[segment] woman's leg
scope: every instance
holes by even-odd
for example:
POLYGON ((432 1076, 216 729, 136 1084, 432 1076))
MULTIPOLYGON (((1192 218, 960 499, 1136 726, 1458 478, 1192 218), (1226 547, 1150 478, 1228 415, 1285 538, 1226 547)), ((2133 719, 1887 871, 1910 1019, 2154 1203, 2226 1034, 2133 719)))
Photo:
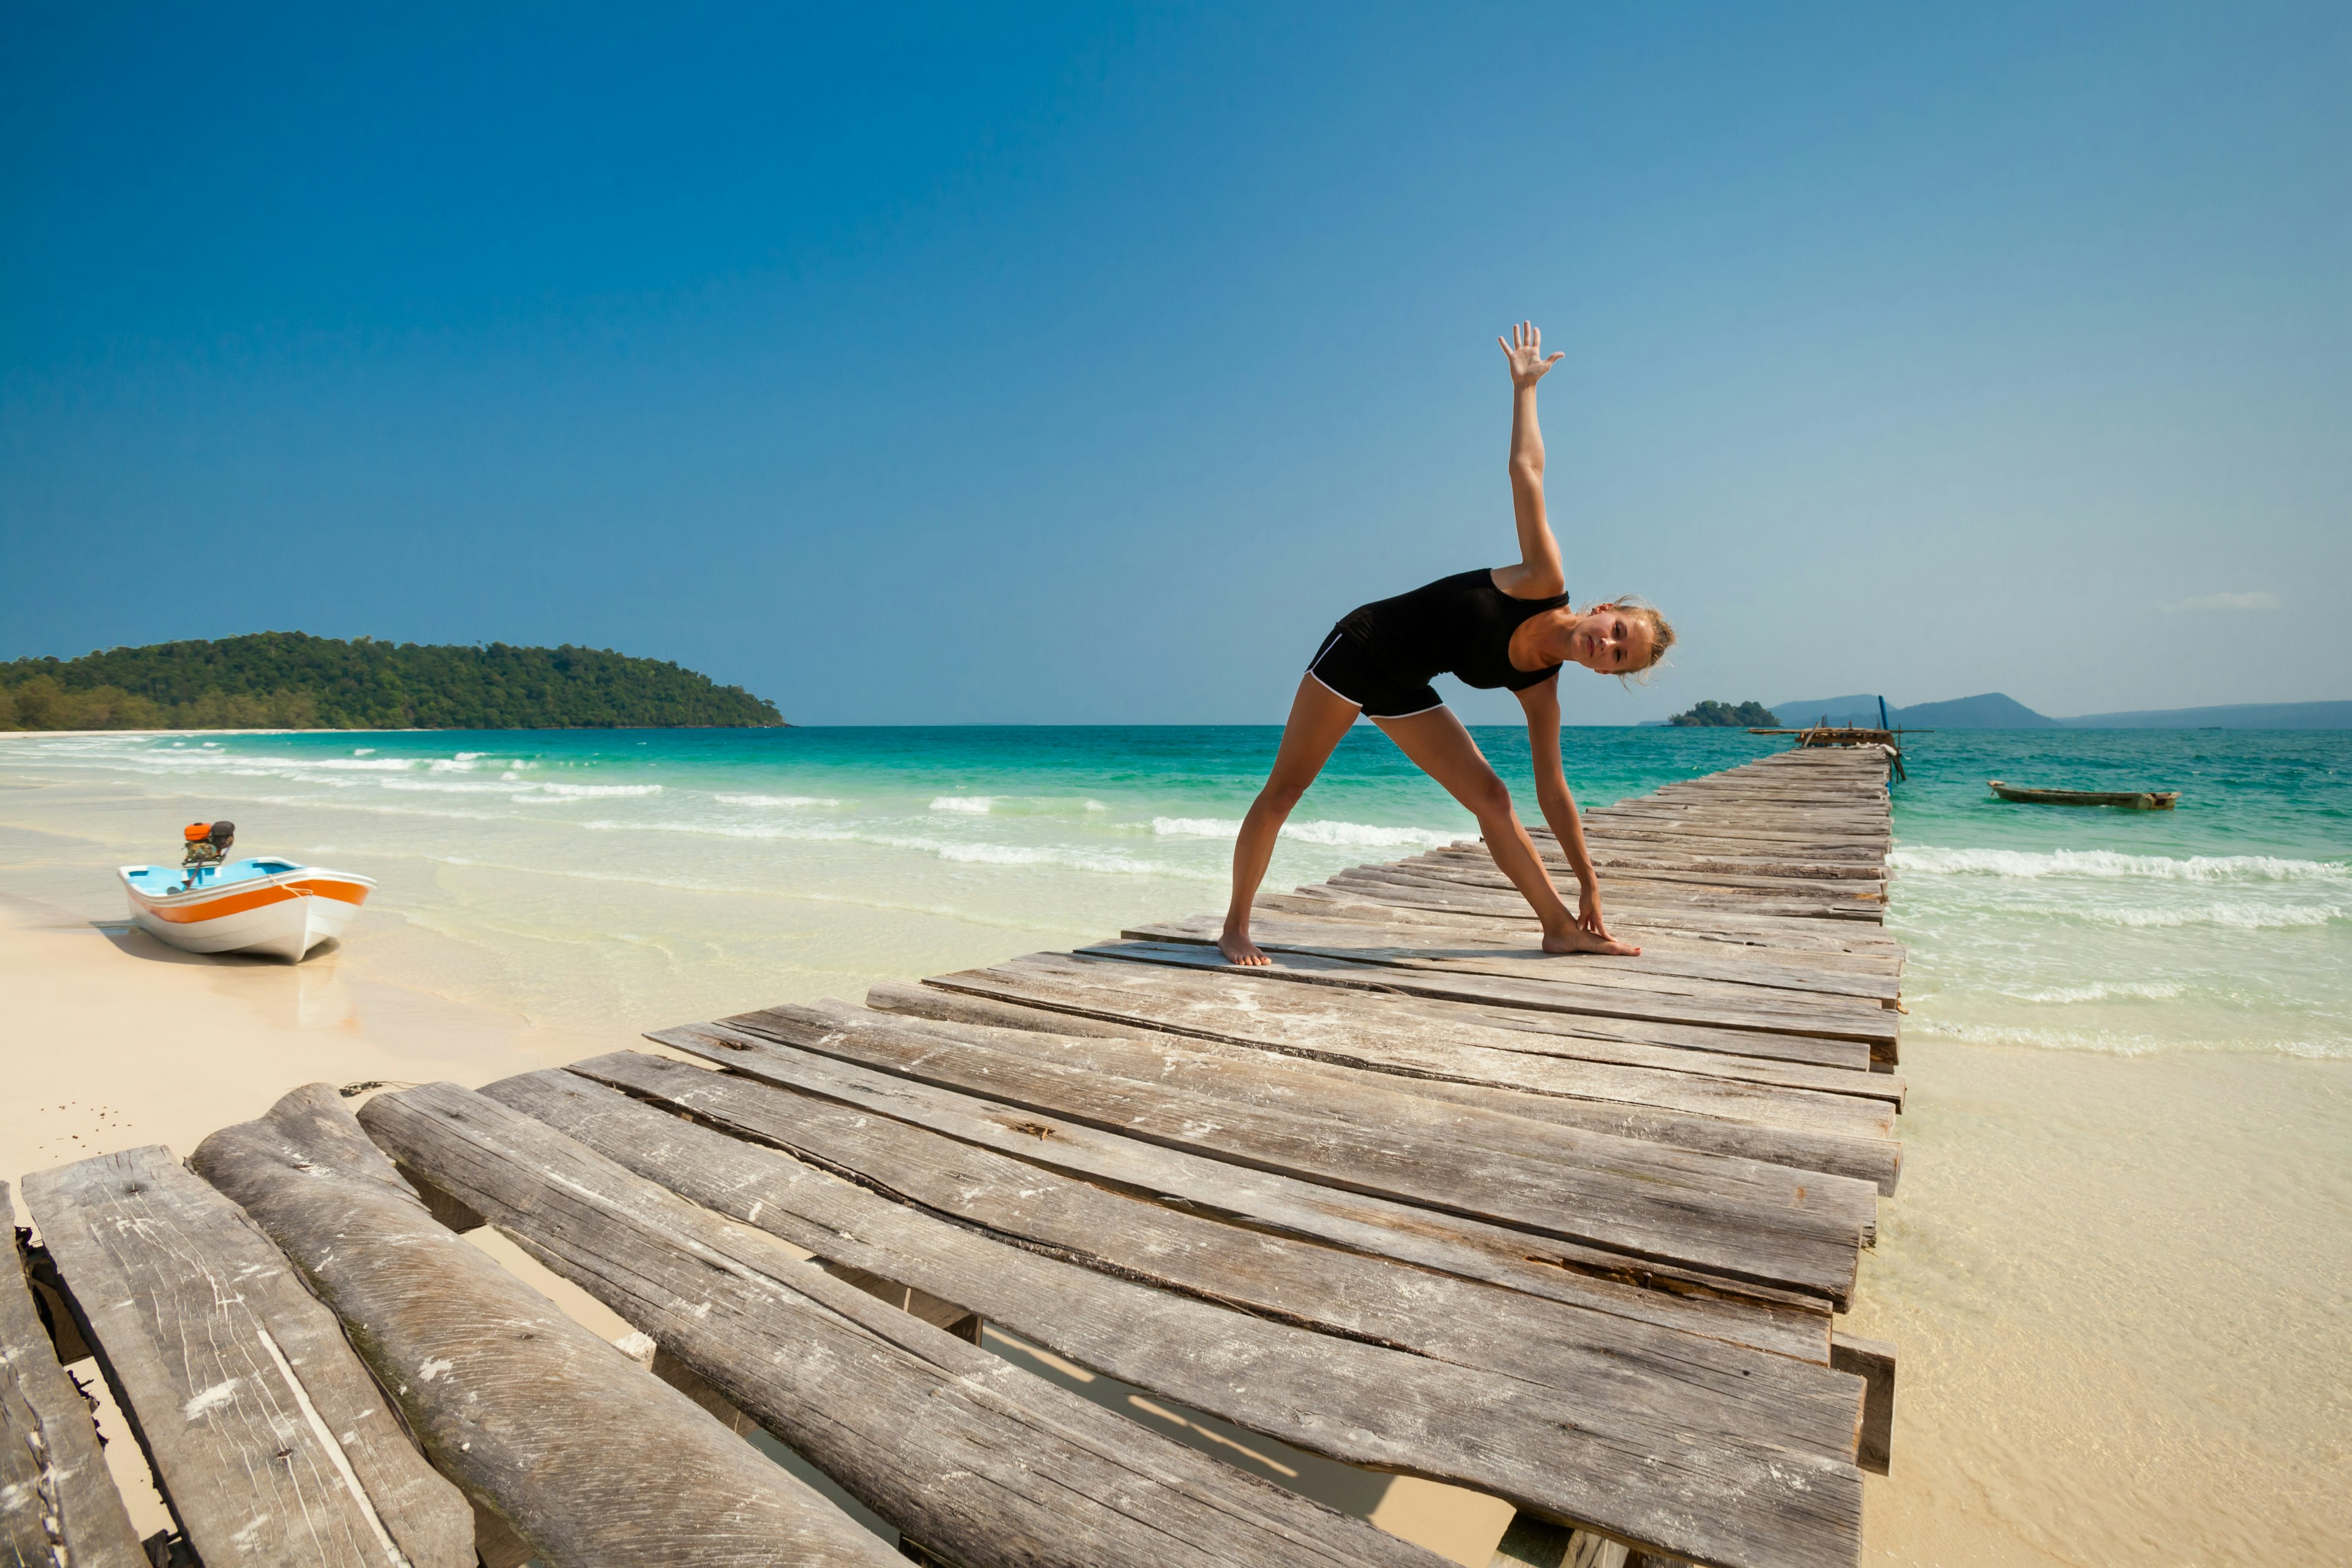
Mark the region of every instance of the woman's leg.
POLYGON ((1257 966, 1270 962, 1249 939, 1249 918, 1254 897, 1265 873, 1281 826, 1359 714, 1359 708, 1309 675, 1302 677, 1270 776, 1245 816, 1234 853, 1232 895, 1218 947, 1231 963, 1257 966))
POLYGON ((1542 924, 1545 952, 1591 952, 1630 953, 1640 951, 1630 944, 1593 936, 1578 926, 1574 912, 1560 898, 1514 809, 1508 789, 1487 763, 1465 727, 1450 709, 1442 707, 1402 719, 1377 719, 1373 721, 1415 763, 1477 818, 1484 839, 1496 865, 1526 898, 1542 924))

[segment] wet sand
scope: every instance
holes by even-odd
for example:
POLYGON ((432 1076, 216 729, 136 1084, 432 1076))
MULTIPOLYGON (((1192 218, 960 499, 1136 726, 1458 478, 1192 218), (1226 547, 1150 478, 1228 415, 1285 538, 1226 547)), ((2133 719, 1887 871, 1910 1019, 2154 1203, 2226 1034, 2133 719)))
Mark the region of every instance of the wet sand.
POLYGON ((2130 1057, 1906 1039, 1906 1169, 1897 1197, 1882 1205, 1879 1246, 1865 1256, 1852 1330, 1897 1342, 1903 1357, 1892 1477, 1866 1481, 1865 1563, 1931 1565, 2323 1563, 2352 1558, 2352 1063, 2249 1054, 2184 1052, 2130 1057))

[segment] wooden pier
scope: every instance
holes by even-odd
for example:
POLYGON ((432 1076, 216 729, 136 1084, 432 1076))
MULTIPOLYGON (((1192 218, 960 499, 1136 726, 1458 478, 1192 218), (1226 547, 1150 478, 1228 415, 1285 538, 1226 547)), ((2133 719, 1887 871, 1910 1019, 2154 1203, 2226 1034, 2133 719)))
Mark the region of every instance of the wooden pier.
POLYGON ((314 1085, 192 1152, 133 1149, 23 1178, 36 1226, 0 1301, 0 1564, 956 1564, 963 1568, 1435 1567, 1430 1552, 1152 1432, 982 1347, 982 1325, 1158 1397, 1347 1464, 1475 1489, 1517 1508, 1496 1563, 1818 1568, 1859 1561, 1864 1468, 1887 1468, 1895 1352, 1836 1331, 1882 1197, 1896 1188, 1900 946, 1883 931, 1890 813, 1882 752, 1811 748, 1777 756, 1586 814, 1612 920, 1641 956, 1544 958, 1530 912, 1476 844, 1461 844, 1261 900, 1256 934, 1273 968, 1223 965, 1209 917, 1138 926, 1096 945, 874 990, 864 1004, 795 1004, 654 1033, 671 1054, 624 1051, 469 1089, 446 1082, 350 1102, 314 1085), (177 1531, 136 1541, 65 1365, 90 1355, 133 1427, 177 1531), (578 1326, 458 1233, 488 1222, 642 1335, 635 1357, 578 1326), (894 1546, 745 1439, 762 1427, 899 1533, 894 1546))

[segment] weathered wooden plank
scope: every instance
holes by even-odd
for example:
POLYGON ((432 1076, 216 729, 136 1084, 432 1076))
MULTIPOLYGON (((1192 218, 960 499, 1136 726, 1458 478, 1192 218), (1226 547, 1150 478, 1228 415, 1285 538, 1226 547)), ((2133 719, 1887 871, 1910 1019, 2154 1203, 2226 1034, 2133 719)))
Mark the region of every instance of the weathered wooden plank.
MULTIPOLYGON (((1661 897, 1671 896, 1674 887, 1687 887, 1703 893, 1736 894, 1752 892, 1804 899, 1883 898, 1884 878, 1868 876, 1868 863, 1845 868, 1866 873, 1839 877, 1790 875, 1742 868, 1704 870, 1686 866, 1661 865, 1646 866, 1620 864, 1613 880, 1631 885, 1663 884, 1654 889, 1661 897)), ((1390 863, 1396 868, 1493 872, 1496 864, 1483 844, 1467 849, 1440 848, 1390 863)))
MULTIPOLYGON (((1821 907, 1841 914, 1858 905, 1884 905, 1886 883, 1883 878, 1800 879, 1621 868, 1611 872, 1605 883, 1622 898, 1692 909, 1806 913, 1821 907)), ((1487 854, 1437 852, 1385 864, 1381 869, 1407 875, 1437 877, 1475 887, 1512 887, 1487 854)))
POLYGON ((70 1304, 188 1542, 208 1563, 382 1567, 393 1561, 464 1568, 473 1563, 472 1517, 463 1500, 412 1447, 328 1310, 304 1290, 282 1255, 236 1205, 186 1171, 161 1146, 149 1146, 27 1175, 22 1194, 71 1299, 70 1304))
MULTIPOLYGON (((1722 996, 1646 991, 1357 963, 1326 953, 1292 952, 1276 967, 1253 966, 1260 975, 1311 984, 1348 984, 1488 1006, 1616 1018, 1737 1033, 1853 1042, 1868 1046, 1873 1062, 1895 1064, 1900 1016, 1882 1007, 1821 1007, 1722 996)), ((1204 949, 1198 943, 1123 942, 1089 944, 1077 952, 1143 963, 1202 963, 1204 949)), ((1208 959, 1223 963, 1210 948, 1208 959)))
MULTIPOLYGON (((1229 996, 1184 999, 1100 984, 1066 984, 1046 966, 1007 965, 915 986, 891 983, 870 989, 866 1004, 877 1011, 1054 1033, 1100 1034, 1069 1026, 1086 1020, 1298 1056, 1341 1070, 1370 1070, 1402 1079, 1406 1092, 1565 1125, 1867 1180, 1891 1193, 1900 1169, 1900 1149, 1893 1141, 1890 1103, 1652 1068, 1593 1063, 1479 1045, 1438 1042, 1398 1021, 1338 1024, 1321 1009, 1268 1015, 1234 1006, 1229 996)), ((1143 971, 1152 979, 1182 973, 1121 965, 1143 971)))
MULTIPOLYGON (((1703 914, 1711 921, 1739 921, 1746 930, 1777 930, 1776 921, 1876 929, 1883 921, 1883 905, 1858 900, 1849 908, 1817 900, 1766 900, 1737 905, 1719 900, 1708 904, 1690 899, 1662 897, 1605 879, 1602 891, 1612 916, 1675 919, 1693 923, 1703 914)), ((1376 867, 1360 867, 1336 873, 1326 884, 1360 896, 1507 915, 1526 915, 1528 907, 1516 891, 1508 893, 1459 879, 1376 867)))
MULTIPOLYGON (((1783 993, 1828 997, 1832 1007, 1866 1008, 1893 1001, 1899 995, 1899 981, 1892 975, 1846 973, 1723 952, 1692 952, 1688 944, 1649 945, 1639 954, 1547 954, 1524 935, 1507 942, 1448 942, 1427 931, 1394 926, 1373 930, 1339 921, 1277 915, 1253 920, 1252 936, 1261 948, 1325 953, 1354 962, 1423 967, 1444 973, 1492 973, 1548 983, 1576 983, 1654 988, 1683 994, 1719 994, 1712 990, 1673 984, 1687 980, 1752 987, 1776 1001, 1791 1002, 1783 993)), ((1125 940, 1216 943, 1223 918, 1213 914, 1154 921, 1120 930, 1125 940)))
MULTIPOLYGON (((623 1316, 713 1388, 932 1553, 970 1568, 1202 1568, 1364 1563, 1436 1568, 1429 1554, 1273 1485, 1173 1444, 800 1261, 760 1234, 706 1211, 527 1114, 449 1083, 375 1098, 361 1113, 369 1133, 623 1316)), ((897 1216, 948 1232, 953 1229, 803 1166, 809 1180, 863 1204, 863 1217, 881 1226, 897 1216)), ((730 1141, 623 1100, 654 1121, 656 1140, 685 1133, 719 1156, 730 1141)), ((620 1098, 572 1079, 574 1092, 620 1098)), ((791 1163, 738 1144, 744 1155, 791 1163)))
MULTIPOLYGON (((619 1053, 505 1081, 484 1089, 697 1202, 771 1229, 807 1251, 857 1258, 856 1268, 934 1291, 954 1288, 982 1316, 1090 1365, 1188 1402, 1215 1398, 1219 1414, 1256 1429, 1293 1416, 1253 1408, 1262 1385, 1247 1379, 1228 1390, 1157 1381, 1198 1373, 1199 1336, 1188 1329, 1163 1342, 1165 1353, 1191 1363, 1173 1373, 1151 1358, 1127 1360, 1135 1348, 1124 1309, 1068 1320, 1068 1292, 1093 1283, 1026 1269, 1040 1254, 1118 1279, 1243 1309, 1255 1316, 1543 1384, 1607 1408, 1624 1404, 1685 1432, 1719 1432, 1847 1460, 1853 1456, 1860 1390, 1798 1362, 1373 1257, 1233 1226, 1193 1209, 1174 1209, 895 1121, 730 1073, 714 1073, 641 1053, 619 1053), (640 1099, 734 1137, 656 1122, 640 1099), (614 1086, 638 1100, 580 1092, 578 1079, 614 1086), (774 1158, 735 1139, 788 1152, 805 1165, 774 1158), (861 1184, 846 1190, 822 1171, 861 1184), (1009 1240, 1017 1256, 989 1249, 1009 1240)), ((1267 1355, 1317 1342, 1276 1335, 1267 1355)), ((1254 1332, 1248 1326, 1209 1318, 1222 1334, 1254 1332)))
POLYGON ((437 1468, 508 1523, 552 1566, 658 1563, 677 1568, 748 1568, 751 1564, 881 1568, 898 1560, 840 1510, 435 1220, 327 1085, 312 1085, 284 1097, 264 1118, 215 1132, 199 1146, 191 1163, 266 1229, 337 1316, 437 1468))
MULTIPOLYGON (((1899 1075, 1869 1072, 1865 1048, 1853 1046, 1838 1065, 1738 1054, 1697 1043, 1650 1044, 1607 1027, 1590 1037, 1539 1026, 1583 1023, 1573 1016, 1531 1013, 1407 996, 1372 987, 1326 985, 1270 993, 1245 988, 1266 982, 1257 972, 1220 964, 1139 963, 1081 953, 1036 953, 979 970, 930 977, 922 987, 986 996, 1065 1014, 1063 1026, 1023 1025, 1062 1033, 1104 1033, 1076 1026, 1076 1020, 1097 1016, 1118 1034, 1140 1026, 1309 1055, 1347 1041, 1349 1064, 1416 1074, 1439 1068, 1447 1048, 1518 1053, 1558 1061, 1641 1069, 1638 1077, 1613 1080, 1630 1091, 1639 1083, 1706 1096, 1719 1085, 1805 1091, 1807 1106, 1818 1093, 1864 1100, 1869 1136, 1888 1135, 1886 1114, 1902 1108, 1906 1080, 1899 1075), (1376 1061, 1373 1049, 1399 1054, 1376 1061)), ((1496 1068, 1493 1082, 1538 1092, 1582 1082, 1597 1094, 1608 1079, 1526 1079, 1523 1068, 1473 1055, 1461 1062, 1496 1068)), ((1651 1102, 1705 1110, 1705 1101, 1660 1099, 1651 1102)), ((915 989, 887 982, 878 991, 902 997, 915 989)), ((1470 1082, 1489 1081, 1481 1072, 1444 1073, 1470 1082)), ((894 1003, 877 1010, 922 1013, 921 1007, 894 1003)))
MULTIPOLYGON (((1879 939, 1874 929, 1847 923, 1811 922, 1759 930, 1745 922, 1694 921, 1686 918, 1631 914, 1611 909, 1611 924, 1637 932, 1643 946, 1657 939, 1693 951, 1710 951, 1872 973, 1901 974, 1906 952, 1901 943, 1879 939), (1853 940, 1868 932, 1869 942, 1853 940)), ((1530 909, 1488 912, 1432 907, 1370 897, 1325 884, 1311 884, 1290 892, 1261 893, 1254 907, 1274 912, 1389 924, 1439 927, 1510 940, 1527 940, 1537 921, 1530 909)))
POLYGON ((1696 1047, 1647 1047, 1495 1026, 1487 1019, 1512 1015, 1363 988, 1333 985, 1268 990, 1265 973, 1227 965, 1144 963, 1083 952, 1033 953, 984 969, 930 977, 919 987, 887 982, 873 992, 898 999, 872 1009, 942 1019, 952 1017, 916 1000, 927 990, 986 996, 1066 1016, 1058 1023, 1030 1014, 1013 1025, 1015 1029, 1065 1035, 1105 1035, 1162 1047, 1161 1033, 1318 1060, 1347 1069, 1330 1080, 1345 1094, 1367 1085, 1419 1096, 1442 1079, 1510 1090, 1516 1105, 1533 1093, 1606 1100, 1830 1135, 1886 1139, 1902 1103, 1904 1080, 1895 1075, 1737 1055, 1696 1047), (1109 1030, 1070 1026, 1083 1017, 1123 1026, 1109 1030), (1387 1076, 1366 1079, 1356 1068, 1387 1076))
MULTIPOLYGON (((1595 812, 1585 818, 1587 842, 1671 845, 1696 848, 1717 847, 1740 853, 1801 856, 1808 859, 1845 859, 1876 861, 1884 858, 1887 842, 1876 835, 1858 837, 1799 831, 1759 829, 1696 821, 1671 822, 1635 816, 1610 816, 1595 812)), ((1546 828, 1530 827, 1530 836, 1540 845, 1556 842, 1546 828)))
MULTIPOLYGON (((1509 1119, 1509 1133, 1534 1154, 1417 1129, 1443 1109, 1405 1096, 1367 1090, 1353 1108, 1325 1096, 1308 1111, 1204 1090, 1202 1078, 1244 1076, 1234 1067, 1187 1073, 1181 1087, 1122 1075, 1120 1041, 1023 1035, 1018 1054, 982 1040, 976 1028, 929 1025, 838 1005, 824 1008, 785 1005, 719 1021, 723 1027, 1142 1139, 1317 1183, 1621 1252, 1628 1258, 1673 1263, 1842 1300, 1850 1287, 1872 1192, 1864 1183, 1509 1119), (1044 1040, 1061 1041, 1068 1052, 1059 1062, 1029 1054, 1044 1040)), ((1160 1048, 1170 1079, 1182 1073, 1182 1053, 1160 1048)), ((1461 1109, 1451 1115, 1465 1124, 1485 1114, 1461 1109)))
POLYGON ((1195 1151, 1139 1141, 1058 1116, 918 1081, 715 1025, 698 1025, 656 1032, 647 1037, 751 1077, 889 1116, 1038 1164, 1243 1221, 1256 1227, 1410 1262, 1646 1321, 1826 1363, 1828 1327, 1824 1300, 1680 1265, 1633 1259, 1623 1254, 1224 1162, 1195 1151))
MULTIPOLYGON (((1254 913, 1271 918, 1302 918, 1342 926, 1380 927, 1423 942, 1468 942, 1522 948, 1537 943, 1535 921, 1358 901, 1331 888, 1316 894, 1263 893, 1254 901, 1254 913)), ((1822 973, 1899 981, 1904 964, 1900 954, 1877 952, 1853 952, 1832 945, 1771 944, 1746 933, 1639 922, 1611 913, 1612 927, 1631 932, 1647 957, 1652 953, 1744 960, 1822 973)))
MULTIPOLYGON (((975 1021, 899 1015, 831 1001, 793 1011, 802 1026, 819 1018, 856 1043, 813 1046, 896 1071, 871 1053, 877 1034, 892 1057, 911 1055, 919 1039, 968 1065, 982 1052, 1010 1056, 1033 1084, 1041 1071, 1100 1098, 1103 1079, 1121 1079, 1146 1089, 1180 1090, 1253 1111, 1298 1112, 1354 1149, 1401 1152, 1410 1142, 1453 1159, 1461 1172, 1522 1171, 1521 1160, 1588 1171, 1617 1171, 1629 1157, 1651 1183, 1662 1178, 1618 1133, 1590 1137, 1577 1121, 1533 1121, 1529 1095, 1492 1096, 1498 1104, 1420 1095, 1400 1078, 1259 1047, 1149 1031, 1075 1036, 1026 1024, 1010 1028, 975 1021), (1485 1151, 1500 1163, 1493 1168, 1465 1151, 1485 1151)), ((1872 1240, 1875 1224, 1874 1180, 1711 1152, 1692 1156, 1676 1150, 1658 1152, 1682 1180, 1774 1209, 1802 1208, 1837 1218, 1828 1229, 1872 1240)), ((1847 1100, 1830 1103, 1870 1114, 1874 1108, 1847 1100)), ((1000 1089, 1006 1085, 1000 1066, 982 1068, 1000 1089)), ((1064 1110, 1039 1093, 1039 1109, 1064 1110)))
MULTIPOLYGON (((60 1365, 35 1305, 13 1236, 0 1276, 0 1563, 14 1568, 150 1568, 148 1556, 134 1532, 100 1451, 89 1405, 60 1365)), ((0 1217, 11 1214, 6 1182, 0 1182, 0 1217)))
POLYGON ((581 1066, 618 1076, 814 1163, 751 1145, 551 1072, 505 1081, 494 1092, 646 1176, 803 1248, 854 1258, 857 1268, 957 1290, 987 1317, 1076 1361, 1314 1452, 1491 1490, 1552 1513, 1598 1508, 1612 1527, 1649 1542, 1666 1521, 1714 1538, 1717 1553, 1741 1556, 1788 1526, 1773 1518, 1818 1485, 1841 1486, 1859 1415, 1860 1384, 1778 1358, 1639 1330, 1527 1301, 1506 1291, 1458 1284, 1417 1300, 1404 1269, 1293 1243, 1256 1255, 1253 1239, 1213 1221, 1168 1213, 903 1126, 722 1075, 638 1056, 581 1066), (1156 1287, 1181 1280, 1277 1310, 1295 1321, 1274 1321, 1156 1287), (1053 1258, 971 1227, 994 1220, 1050 1242, 1053 1258), (886 1199, 816 1167, 842 1169, 892 1194, 886 1199), (940 1199, 966 1225, 923 1214, 940 1199), (1318 1332, 1326 1314, 1353 1333, 1318 1332))
MULTIPOLYGON (((1685 884, 1645 879, 1637 874, 1617 874, 1604 879, 1603 891, 1611 904, 1675 911, 1882 923, 1885 905, 1880 883, 1863 881, 1837 885, 1830 891, 1778 894, 1699 888, 1685 884)), ((1381 883, 1496 898, 1517 895, 1515 887, 1496 870, 1458 864, 1399 863, 1357 868, 1334 875, 1334 885, 1381 883)))
POLYGON ((1832 1339, 1832 1366, 1864 1378, 1866 1387, 1863 1422, 1859 1438, 1858 1461, 1863 1468, 1882 1475, 1890 1473, 1892 1436, 1898 1368, 1897 1347, 1886 1342, 1834 1332, 1832 1339))
MULTIPOLYGON (((1078 950, 1077 956, 1237 975, 1274 985, 1304 984, 1394 998, 1415 1008, 1451 1008, 1498 1027, 1605 1041, 1640 1042, 1668 1048, 1684 1047, 1770 1061, 1807 1063, 1860 1072, 1870 1068, 1874 1051, 1866 1042, 1664 1021, 1619 1014, 1557 1011, 1494 1001, 1474 985, 1450 984, 1444 976, 1423 976, 1307 953, 1276 953, 1268 964, 1243 969, 1227 963, 1216 952, 1195 943, 1108 942, 1078 950)), ((1275 992, 1264 1005, 1281 1007, 1297 1005, 1275 992)))

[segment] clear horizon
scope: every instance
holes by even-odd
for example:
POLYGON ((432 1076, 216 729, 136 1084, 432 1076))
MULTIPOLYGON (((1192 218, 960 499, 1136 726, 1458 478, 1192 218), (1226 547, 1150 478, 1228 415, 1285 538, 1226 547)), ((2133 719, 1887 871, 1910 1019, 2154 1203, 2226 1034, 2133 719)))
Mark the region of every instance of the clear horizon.
MULTIPOLYGON (((1998 690, 2049 716, 2341 698, 2352 638, 2324 584, 2352 578, 2352 12, 2286 5, 1990 7, 1944 17, 1850 5, 1626 14, 1284 9, 899 11, 878 22, 740 11, 411 11, 392 18, 25 12, 0 21, 7 243, 0 254, 0 559, 8 575, 0 659, 279 628, 421 642, 583 643, 677 662, 773 700, 794 723, 1276 722, 1318 634, 1349 606, 1512 552, 1496 331, 1531 316, 1569 358, 1544 385, 1551 502, 1579 597, 1634 588, 1662 604, 1684 641, 1646 690, 1563 674, 1570 722, 1634 723, 1715 700, 1880 688, 1899 706, 1998 690)), ((1473 722, 1513 720, 1507 695, 1447 691, 1473 722)))

